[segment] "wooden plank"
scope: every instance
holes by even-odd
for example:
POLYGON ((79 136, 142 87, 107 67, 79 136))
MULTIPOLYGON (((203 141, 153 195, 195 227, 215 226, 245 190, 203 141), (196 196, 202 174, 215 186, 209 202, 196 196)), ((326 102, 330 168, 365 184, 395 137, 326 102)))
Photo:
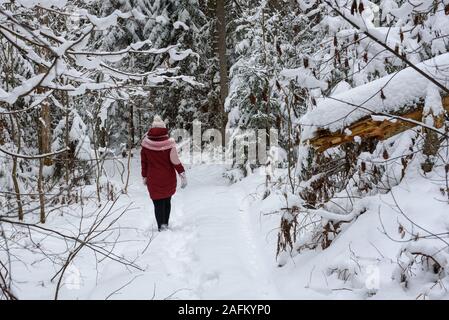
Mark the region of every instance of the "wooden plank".
MULTIPOLYGON (((331 132, 324 129, 318 130, 318 131, 315 137, 309 140, 311 146, 312 146, 319 152, 323 152, 329 148, 337 146, 344 143, 353 141, 356 136, 360 137, 363 140, 369 138, 376 138, 380 140, 383 140, 416 126, 416 124, 398 119, 394 122, 386 120, 380 121, 374 121, 370 115, 346 127, 340 132, 331 132), (345 133, 346 129, 350 130, 350 134, 345 133)), ((394 114, 405 118, 417 121, 421 121, 423 116, 423 103, 414 106, 412 111, 394 114)), ((449 96, 442 97, 442 103, 445 110, 449 113, 449 96)), ((436 127, 442 127, 444 120, 442 117, 438 117, 435 122, 436 127)))

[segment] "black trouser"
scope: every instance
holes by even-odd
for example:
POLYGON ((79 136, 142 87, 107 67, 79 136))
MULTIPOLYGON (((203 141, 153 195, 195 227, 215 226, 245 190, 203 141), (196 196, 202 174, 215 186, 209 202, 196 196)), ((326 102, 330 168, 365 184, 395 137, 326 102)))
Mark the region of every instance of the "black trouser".
POLYGON ((155 211, 156 220, 158 225, 158 229, 160 230, 162 225, 168 225, 171 208, 171 197, 167 197, 169 198, 153 200, 155 211))

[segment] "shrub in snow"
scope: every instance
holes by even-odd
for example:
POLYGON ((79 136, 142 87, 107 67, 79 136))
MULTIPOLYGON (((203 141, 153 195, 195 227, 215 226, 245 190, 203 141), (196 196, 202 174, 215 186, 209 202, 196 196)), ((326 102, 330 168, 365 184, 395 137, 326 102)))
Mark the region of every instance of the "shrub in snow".
POLYGON ((417 239, 403 246, 398 255, 397 261, 398 265, 394 274, 395 280, 400 282, 403 286, 405 290, 415 290, 422 291, 417 298, 438 298, 443 294, 444 288, 449 283, 448 268, 449 251, 447 245, 442 246, 440 240, 432 240, 420 239, 418 234, 417 239))

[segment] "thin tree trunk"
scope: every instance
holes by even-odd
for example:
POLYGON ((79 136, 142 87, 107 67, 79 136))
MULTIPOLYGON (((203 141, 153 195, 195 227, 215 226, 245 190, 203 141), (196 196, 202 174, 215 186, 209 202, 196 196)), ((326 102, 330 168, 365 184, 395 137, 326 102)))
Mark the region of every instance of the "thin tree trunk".
POLYGON ((142 124, 142 112, 140 108, 139 107, 137 111, 138 117, 138 124, 139 136, 138 134, 139 139, 141 139, 143 135, 142 124))
POLYGON ((134 118, 134 111, 133 104, 131 104, 130 107, 129 127, 128 148, 127 170, 127 176, 124 191, 123 191, 126 195, 128 192, 129 181, 130 175, 130 165, 132 154, 132 149, 134 145, 135 128, 133 120, 134 118))
MULTIPOLYGON (((40 153, 46 154, 47 153, 51 153, 51 119, 50 106, 48 102, 43 102, 41 106, 40 118, 39 121, 41 129, 40 131, 41 147, 40 153)), ((45 166, 52 166, 52 161, 51 157, 46 157, 43 162, 45 166)), ((43 93, 42 91, 38 93, 43 93)))
POLYGON ((98 117, 100 109, 99 105, 95 110, 94 114, 94 118, 97 122, 92 133, 93 137, 94 150, 96 167, 96 191, 98 203, 98 207, 101 207, 101 188, 100 181, 102 170, 102 164, 99 156, 98 149, 100 142, 100 137, 101 133, 99 131, 100 126, 98 124, 98 117))
POLYGON ((40 221, 41 223, 45 223, 46 219, 45 212, 45 200, 43 186, 43 175, 44 159, 40 157, 39 161, 39 165, 38 184, 38 188, 40 207, 40 221))
MULTIPOLYGON (((38 129, 39 150, 41 154, 50 153, 51 151, 51 119, 50 106, 49 102, 46 100, 41 103, 41 107, 40 114, 38 118, 38 129)), ((40 158, 39 161, 38 186, 39 199, 40 205, 40 222, 44 224, 46 219, 45 214, 45 206, 44 185, 44 181, 43 172, 44 166, 52 166, 52 160, 50 156, 45 158, 40 158)), ((44 14, 44 10, 38 10, 38 12, 42 18, 40 23, 43 25, 48 25, 48 16, 44 14)), ((39 94, 44 94, 48 89, 38 87, 36 91, 39 94)), ((46 68, 42 66, 39 66, 39 73, 46 73, 46 68)), ((43 52, 43 53, 45 57, 45 52, 43 52)))
POLYGON ((292 137, 293 133, 292 126, 292 119, 291 115, 292 107, 292 103, 289 101, 287 101, 288 113, 288 157, 288 175, 292 193, 294 194, 295 192, 295 186, 293 181, 292 172, 292 167, 295 165, 292 162, 293 155, 292 154, 293 148, 292 137))
MULTIPOLYGON (((22 202, 19 184, 17 177, 17 167, 18 161, 17 157, 13 157, 13 165, 12 169, 11 176, 13 182, 17 205, 18 213, 19 220, 22 221, 24 219, 24 215, 22 202)), ((17 126, 17 137, 18 135, 17 144, 17 153, 20 153, 21 145, 21 138, 20 125, 19 121, 16 116, 10 115, 11 129, 11 136, 13 143, 15 143, 16 137, 16 133, 15 129, 14 120, 16 120, 17 126)), ((10 82, 14 87, 14 77, 12 77, 14 71, 11 66, 9 72, 6 72, 6 90, 8 91, 11 89, 9 88, 10 82)), ((6 126, 4 119, 0 119, 0 145, 3 145, 5 143, 3 135, 4 126, 6 126)), ((13 51, 8 44, 6 54, 8 55, 11 62, 12 67, 14 59, 13 51)))
MULTIPOLYGON (((270 141, 270 122, 268 116, 270 112, 270 98, 269 89, 269 85, 268 81, 265 85, 264 91, 265 91, 267 100, 265 104, 265 113, 267 116, 265 121, 266 137, 266 141, 270 141)), ((266 33, 265 20, 264 9, 266 8, 262 8, 261 17, 262 36, 263 52, 263 56, 264 66, 268 68, 266 44, 266 33)))
MULTIPOLYGON (((39 152, 42 154, 50 153, 51 149, 50 140, 51 142, 50 133, 50 107, 48 102, 41 103, 41 110, 40 115, 37 120, 38 122, 38 128, 39 152)), ((45 208, 44 183, 43 170, 44 166, 52 166, 52 160, 49 156, 45 158, 40 158, 39 161, 38 184, 38 188, 40 207, 40 222, 45 224, 45 208)), ((44 89, 37 89, 38 93, 44 93, 44 89)))
POLYGON ((2 144, 3 146, 5 142, 4 131, 6 127, 5 121, 1 118, 0 119, 0 147, 2 144))
POLYGON ((127 172, 126 181, 123 193, 126 194, 128 194, 128 189, 130 176, 131 158, 131 149, 130 147, 128 152, 127 167, 127 172))
POLYGON ((226 125, 228 120, 228 116, 225 107, 225 101, 228 94, 228 75, 226 41, 226 17, 225 6, 226 0, 216 0, 216 7, 217 29, 217 51, 219 62, 220 88, 220 107, 221 121, 222 141, 224 147, 225 141, 224 136, 225 138, 226 125))
MULTIPOLYGON (((65 112, 65 138, 64 136, 66 148, 67 147, 69 147, 69 130, 70 132, 69 125, 69 100, 68 93, 66 93, 65 98, 66 109, 65 112)), ((65 180, 67 191, 67 201, 69 201, 70 197, 70 189, 69 185, 70 175, 70 151, 67 151, 65 155, 66 159, 65 160, 65 180)))
MULTIPOLYGON (((17 177, 17 169, 18 161, 17 157, 13 157, 13 164, 11 176, 13 182, 16 199, 18 212, 18 216, 20 221, 23 221, 24 217, 22 202, 21 197, 20 189, 17 177)), ((20 153, 21 145, 20 125, 18 120, 16 118, 17 128, 17 153, 20 153)), ((12 140, 15 141, 16 139, 14 120, 15 117, 10 116, 11 125, 12 129, 12 140)))
POLYGON ((131 150, 134 145, 135 138, 135 134, 134 117, 134 107, 132 102, 129 106, 130 110, 129 123, 129 150, 131 150))

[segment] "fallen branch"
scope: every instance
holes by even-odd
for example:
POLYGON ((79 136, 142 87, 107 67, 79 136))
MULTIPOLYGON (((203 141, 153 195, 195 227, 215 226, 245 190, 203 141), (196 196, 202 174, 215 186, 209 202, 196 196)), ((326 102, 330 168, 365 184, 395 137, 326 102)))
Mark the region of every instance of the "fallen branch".
MULTIPOLYGON (((310 145, 314 147, 318 152, 322 152, 332 147, 335 147, 344 143, 353 141, 357 136, 363 139, 372 138, 376 138, 380 140, 384 140, 390 137, 417 126, 433 131, 444 137, 449 138, 447 134, 437 128, 428 125, 422 122, 424 105, 422 103, 406 109, 411 111, 401 114, 393 114, 382 112, 373 113, 354 123, 348 126, 344 130, 337 132, 331 132, 325 128, 318 131, 315 137, 309 140, 310 145), (389 119, 376 120, 375 116, 381 116, 389 119), (394 119, 396 121, 390 121, 394 119)), ((444 109, 449 113, 449 96, 442 97, 442 104, 444 109)), ((365 109, 363 106, 359 108, 365 109)))

